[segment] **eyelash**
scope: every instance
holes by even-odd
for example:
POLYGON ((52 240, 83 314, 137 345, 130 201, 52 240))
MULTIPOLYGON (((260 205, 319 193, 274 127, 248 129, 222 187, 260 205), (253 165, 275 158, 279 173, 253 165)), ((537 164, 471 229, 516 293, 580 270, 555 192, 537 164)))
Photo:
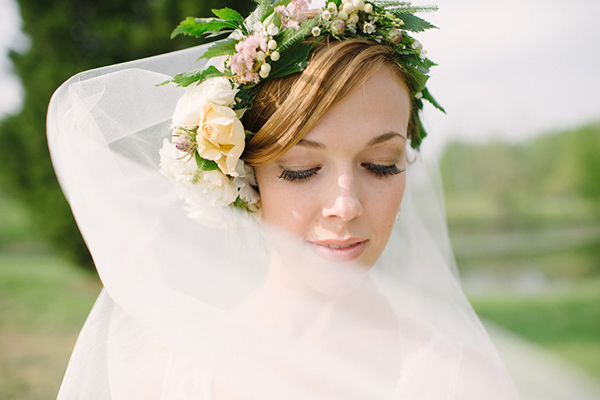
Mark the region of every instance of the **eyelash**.
POLYGON ((282 173, 277 177, 288 181, 305 181, 317 174, 321 167, 317 167, 312 169, 296 171, 284 169, 282 173))
POLYGON ((383 165, 379 164, 368 163, 361 165, 380 178, 396 175, 404 172, 404 169, 399 169, 395 164, 389 165, 383 165))
MULTIPOLYGON (((398 169, 395 164, 389 165, 383 165, 370 163, 366 163, 361 165, 380 179, 382 178, 399 174, 405 171, 403 169, 398 169)), ((321 167, 317 167, 312 169, 296 171, 284 169, 282 173, 278 177, 278 178, 294 182, 299 182, 308 180, 317 174, 321 167)))

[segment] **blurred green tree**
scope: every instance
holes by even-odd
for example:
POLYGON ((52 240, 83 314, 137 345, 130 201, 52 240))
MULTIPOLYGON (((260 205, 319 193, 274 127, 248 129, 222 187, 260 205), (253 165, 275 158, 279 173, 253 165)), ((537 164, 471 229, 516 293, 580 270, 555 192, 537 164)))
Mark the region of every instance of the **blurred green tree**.
POLYGON ((440 162, 443 175, 450 224, 467 228, 483 224, 487 228, 505 229, 517 225, 529 224, 539 226, 550 223, 581 222, 594 220, 600 217, 600 123, 592 123, 582 127, 540 135, 532 140, 513 144, 502 142, 475 144, 456 142, 449 144, 445 149, 440 162), (477 208, 484 210, 479 216, 477 208), (478 207, 473 207, 475 202, 479 202, 478 207))
POLYGON ((209 16, 212 8, 232 7, 247 15, 254 6, 250 0, 19 0, 24 32, 31 38, 30 50, 23 54, 13 52, 9 55, 25 90, 24 104, 20 114, 7 117, 0 124, 0 171, 7 179, 10 190, 29 205, 38 234, 52 243, 59 252, 85 267, 93 268, 93 263, 55 178, 46 144, 45 131, 45 119, 48 102, 55 89, 70 76, 88 69, 158 54, 200 44, 198 40, 187 37, 178 37, 174 40, 169 39, 170 33, 181 20, 188 16, 209 16))

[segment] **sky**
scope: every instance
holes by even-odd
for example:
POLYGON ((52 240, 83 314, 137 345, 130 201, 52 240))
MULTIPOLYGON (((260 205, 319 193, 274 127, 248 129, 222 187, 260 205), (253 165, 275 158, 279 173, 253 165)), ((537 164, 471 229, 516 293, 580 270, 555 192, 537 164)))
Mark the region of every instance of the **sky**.
MULTIPOLYGON (((453 0, 436 0, 440 11, 421 15, 439 28, 415 35, 424 45, 429 57, 439 65, 433 68, 428 86, 431 92, 447 111, 447 116, 431 107, 426 107, 423 118, 432 142, 442 144, 452 140, 478 141, 501 140, 516 141, 530 138, 541 133, 574 127, 593 121, 600 121, 600 3, 596 0, 453 0)), ((0 116, 19 109, 21 93, 18 81, 10 75, 11 67, 5 55, 7 48, 25 50, 28 45, 27 39, 20 31, 20 17, 14 0, 0 0, 0 116)), ((430 4, 431 2, 414 0, 414 4, 430 4)), ((314 0, 313 5, 323 4, 323 0, 314 0)))

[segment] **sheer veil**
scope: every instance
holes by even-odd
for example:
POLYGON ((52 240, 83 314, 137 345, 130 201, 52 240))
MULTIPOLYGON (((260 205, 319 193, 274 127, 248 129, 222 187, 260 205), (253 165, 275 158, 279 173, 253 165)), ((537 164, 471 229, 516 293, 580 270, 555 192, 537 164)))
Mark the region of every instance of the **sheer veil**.
POLYGON ((206 47, 199 47, 86 72, 71 78, 55 92, 48 110, 48 140, 56 173, 105 286, 80 335, 59 394, 59 399, 407 399, 516 399, 515 389, 483 326, 471 308, 460 286, 448 237, 439 179, 417 155, 407 172, 407 186, 400 213, 385 252, 372 270, 358 267, 344 268, 316 259, 298 240, 232 210, 221 228, 206 227, 188 218, 172 184, 159 173, 159 147, 170 134, 170 119, 183 89, 171 86, 155 87, 178 72, 200 67, 196 61, 206 47))

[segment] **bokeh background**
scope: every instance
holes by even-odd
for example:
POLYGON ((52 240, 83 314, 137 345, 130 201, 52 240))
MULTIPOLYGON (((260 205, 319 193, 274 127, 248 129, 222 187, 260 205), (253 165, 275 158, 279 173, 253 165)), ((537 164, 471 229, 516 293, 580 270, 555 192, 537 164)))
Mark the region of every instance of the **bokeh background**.
MULTIPOLYGON (((418 36, 438 65, 428 86, 448 112, 447 116, 427 107, 424 119, 431 136, 425 143, 422 156, 439 161, 444 181, 450 233, 466 291, 479 314, 562 357, 600 379, 600 23, 600 2, 593 0, 562 2, 555 0, 437 0, 440 11, 425 17, 441 28, 418 36)), ((102 287, 53 173, 45 141, 45 113, 51 94, 64 81, 80 71, 175 50, 201 43, 187 38, 168 39, 171 29, 186 16, 208 16, 211 8, 229 6, 246 14, 254 7, 249 0, 0 0, 0 399, 55 399, 76 336, 102 287)))

